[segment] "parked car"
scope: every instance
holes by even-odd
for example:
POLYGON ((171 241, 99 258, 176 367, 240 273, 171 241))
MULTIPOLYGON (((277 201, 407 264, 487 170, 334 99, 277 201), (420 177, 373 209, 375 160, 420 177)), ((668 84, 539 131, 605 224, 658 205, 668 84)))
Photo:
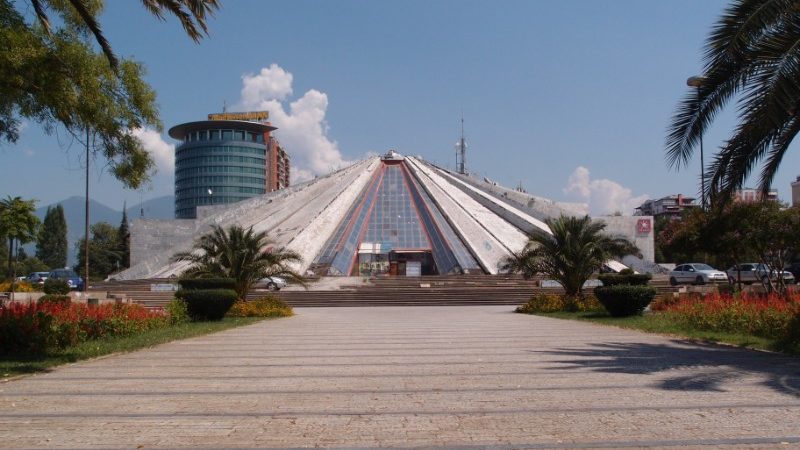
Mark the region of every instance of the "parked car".
POLYGON ((681 283, 688 283, 701 285, 708 283, 728 282, 728 275, 724 272, 720 271, 704 263, 688 263, 684 264, 680 264, 673 270, 669 272, 669 278, 670 284, 674 286, 681 283))
POLYGON ((273 277, 269 277, 259 280, 256 286, 263 287, 269 290, 273 291, 277 291, 282 288, 287 286, 287 282, 283 278, 274 276, 273 277))
POLYGON ((25 279, 28 283, 34 284, 43 285, 45 280, 49 277, 49 272, 31 272, 25 279))
POLYGON ((795 277, 791 272, 784 270, 779 271, 773 269, 766 265, 761 263, 744 263, 739 265, 737 271, 737 266, 733 266, 726 271, 730 284, 737 283, 740 278, 743 283, 750 284, 756 282, 764 282, 768 276, 773 282, 778 280, 778 277, 782 277, 785 284, 793 284, 797 281, 795 277))
POLYGON ((57 269, 49 272, 49 278, 65 280, 71 290, 83 290, 84 284, 84 280, 80 277, 77 274, 74 270, 70 269, 57 269))

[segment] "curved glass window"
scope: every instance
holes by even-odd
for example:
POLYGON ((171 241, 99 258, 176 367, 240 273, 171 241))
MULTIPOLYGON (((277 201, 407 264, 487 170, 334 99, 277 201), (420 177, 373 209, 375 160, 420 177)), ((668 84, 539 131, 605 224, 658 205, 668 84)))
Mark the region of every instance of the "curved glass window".
POLYGON ((226 166, 209 166, 187 167, 181 167, 175 170, 175 174, 176 178, 179 178, 198 174, 219 173, 257 174, 265 176, 266 172, 265 168, 255 167, 250 167, 230 166, 224 165, 226 166))
POLYGON ((264 165, 266 160, 262 158, 255 158, 242 156, 224 155, 216 155, 214 156, 209 156, 187 157, 181 159, 180 163, 188 163, 203 164, 225 162, 242 163, 264 165))
POLYGON ((257 148, 241 146, 193 146, 191 147, 182 147, 177 149, 176 154, 178 157, 189 154, 202 152, 205 153, 242 153, 262 156, 266 155, 266 148, 257 148))

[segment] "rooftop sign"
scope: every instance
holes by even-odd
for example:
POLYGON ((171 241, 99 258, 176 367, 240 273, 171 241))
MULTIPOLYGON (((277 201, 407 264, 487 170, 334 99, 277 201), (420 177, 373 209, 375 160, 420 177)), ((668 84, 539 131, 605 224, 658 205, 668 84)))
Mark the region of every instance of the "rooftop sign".
POLYGON ((231 120, 254 121, 262 121, 268 119, 269 115, 269 111, 256 111, 254 112, 240 112, 226 113, 208 114, 208 120, 231 120))

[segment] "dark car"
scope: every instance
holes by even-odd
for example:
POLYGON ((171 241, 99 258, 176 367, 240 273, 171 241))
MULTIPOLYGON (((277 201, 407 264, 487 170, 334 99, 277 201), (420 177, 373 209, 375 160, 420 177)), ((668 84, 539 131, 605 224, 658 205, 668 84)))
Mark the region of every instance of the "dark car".
POLYGON ((70 269, 57 269, 52 271, 51 271, 48 278, 56 279, 60 279, 66 281, 69 286, 70 290, 83 290, 84 284, 84 280, 80 277, 77 274, 74 270, 70 269))
POLYGON ((32 284, 43 285, 45 280, 49 277, 49 272, 32 272, 24 279, 32 284))

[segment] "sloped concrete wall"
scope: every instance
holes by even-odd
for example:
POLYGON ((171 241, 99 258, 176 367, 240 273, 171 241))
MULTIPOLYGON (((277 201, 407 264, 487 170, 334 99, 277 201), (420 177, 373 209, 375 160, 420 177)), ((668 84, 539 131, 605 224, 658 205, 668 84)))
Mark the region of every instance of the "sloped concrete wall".
POLYGON ((536 233, 545 233, 550 234, 549 227, 542 221, 508 203, 477 188, 445 171, 440 171, 452 184, 463 191, 472 198, 479 203, 516 227, 527 234, 536 233))
MULTIPOLYGON (((153 219, 139 219, 133 221, 130 226, 131 242, 131 267, 136 269, 134 273, 148 273, 159 268, 153 266, 159 264, 158 260, 154 260, 151 256, 172 252, 167 258, 175 252, 189 250, 192 246, 182 247, 176 247, 177 243, 190 242, 194 235, 196 224, 194 219, 157 220, 153 219)), ((120 274, 116 278, 128 279, 120 274)))
POLYGON ((526 212, 536 218, 543 221, 549 218, 556 218, 561 215, 572 216, 583 216, 589 213, 588 205, 584 203, 559 202, 506 188, 502 186, 480 180, 473 176, 463 175, 441 168, 437 168, 477 188, 526 212))
POLYGON ((500 262, 512 252, 522 250, 527 240, 526 236, 516 228, 481 205, 441 176, 432 168, 412 157, 406 158, 412 171, 422 182, 423 186, 448 219, 456 232, 487 273, 497 274, 500 262))
MULTIPOLYGON (((199 218, 187 222, 180 230, 168 231, 177 226, 175 219, 143 228, 135 234, 132 230, 132 245, 140 248, 135 265, 118 275, 118 279, 131 279, 174 276, 183 271, 187 264, 169 262, 175 252, 189 250, 195 238, 210 231, 212 225, 226 227, 237 224, 246 228, 252 226, 255 231, 267 231, 278 247, 285 246, 316 217, 345 189, 351 186, 372 160, 367 160, 336 172, 326 177, 320 178, 286 189, 236 203, 219 211, 217 207, 199 212, 199 218), (162 230, 153 237, 150 233, 154 230, 162 230)), ((317 237, 326 239, 333 231, 322 228, 319 233, 329 233, 317 237)), ((306 267, 313 258, 303 254, 303 263, 306 267)))
POLYGON ((364 170, 354 171, 355 179, 350 182, 340 183, 339 187, 343 189, 331 199, 323 198, 327 203, 320 213, 310 220, 307 226, 294 236, 287 245, 288 249, 295 251, 302 256, 303 262, 294 269, 305 272, 323 247, 358 196, 363 190, 380 164, 380 159, 375 157, 368 164, 364 170))

